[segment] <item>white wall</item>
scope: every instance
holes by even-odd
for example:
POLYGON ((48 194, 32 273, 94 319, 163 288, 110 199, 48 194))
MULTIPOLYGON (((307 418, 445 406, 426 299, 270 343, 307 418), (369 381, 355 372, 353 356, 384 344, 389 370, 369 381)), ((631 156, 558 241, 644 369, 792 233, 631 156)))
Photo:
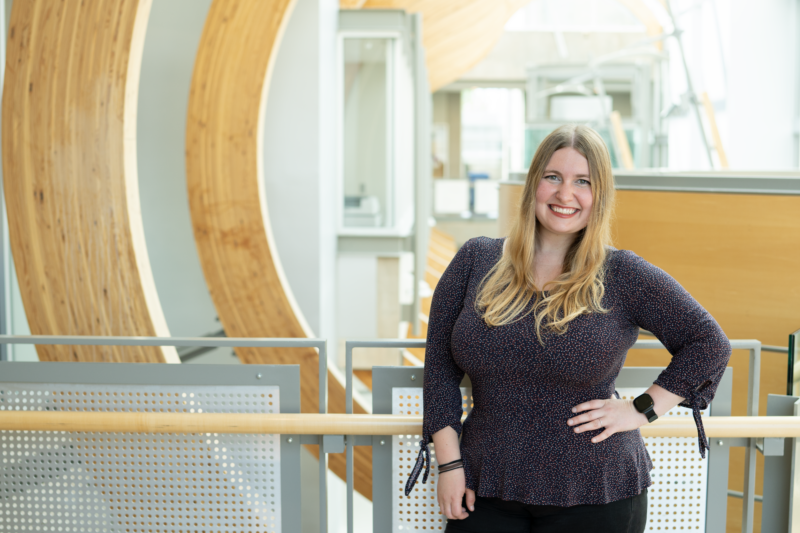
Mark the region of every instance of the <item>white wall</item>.
POLYGON ((156 286, 170 331, 172 336, 199 336, 221 328, 205 282, 194 241, 189 210, 185 166, 185 136, 189 89, 197 48, 211 0, 161 0, 153 2, 145 39, 139 92, 137 132, 138 172, 145 237, 156 286))
MULTIPOLYGON (((330 0, 298 0, 279 48, 266 108, 264 165, 268 211, 278 251, 291 288, 314 334, 325 337, 332 328, 335 247, 333 201, 335 148, 333 95, 327 88, 333 85, 338 4, 330 0)), ((172 336, 199 336, 220 328, 199 263, 191 227, 185 177, 185 128, 189 89, 196 50, 211 0, 163 0, 154 2, 146 36, 139 97, 138 148, 139 177, 146 241, 159 295, 172 336)))
POLYGON ((799 3, 795 0, 763 0, 756 2, 745 0, 730 0, 729 70, 728 91, 728 153, 732 168, 743 169, 780 170, 796 167, 795 157, 797 140, 794 136, 797 118, 798 69, 800 69, 800 52, 797 39, 799 3))
POLYGON ((264 171, 269 217, 282 264, 295 297, 311 328, 317 336, 333 339, 335 334, 335 174, 336 157, 335 126, 335 44, 339 4, 334 0, 297 0, 279 49, 267 101, 264 137, 264 171))

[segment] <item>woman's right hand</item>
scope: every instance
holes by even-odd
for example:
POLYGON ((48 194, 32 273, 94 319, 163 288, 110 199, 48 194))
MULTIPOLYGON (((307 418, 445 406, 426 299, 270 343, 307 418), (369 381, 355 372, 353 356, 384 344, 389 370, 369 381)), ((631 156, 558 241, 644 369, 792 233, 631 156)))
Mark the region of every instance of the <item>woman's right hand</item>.
POLYGON ((449 519, 461 520, 467 518, 470 513, 461 505, 466 492, 466 504, 470 511, 474 511, 475 492, 470 489, 465 489, 465 477, 463 468, 459 468, 438 475, 437 497, 441 512, 449 519))

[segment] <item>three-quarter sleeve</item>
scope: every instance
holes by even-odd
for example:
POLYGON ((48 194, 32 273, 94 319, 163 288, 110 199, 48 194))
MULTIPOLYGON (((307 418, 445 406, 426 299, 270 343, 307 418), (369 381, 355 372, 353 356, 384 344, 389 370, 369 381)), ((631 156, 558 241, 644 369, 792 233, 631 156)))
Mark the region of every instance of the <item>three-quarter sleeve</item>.
POLYGON ((463 308, 472 268, 472 249, 474 242, 470 239, 457 253, 438 282, 432 300, 429 318, 425 357, 423 396, 423 429, 419 455, 416 463, 406 484, 406 496, 410 493, 424 466, 425 472, 422 482, 426 483, 430 468, 430 455, 428 447, 433 434, 448 426, 453 428, 460 436, 462 427, 461 420, 463 411, 460 385, 465 373, 454 361, 451 351, 451 335, 456 322, 463 308))
POLYGON ((678 282, 664 271, 631 252, 620 250, 621 257, 614 274, 623 285, 623 299, 628 316, 636 325, 651 332, 661 341, 672 356, 671 362, 654 383, 685 399, 679 405, 692 409, 698 432, 700 452, 703 457, 708 446, 699 412, 708 407, 721 380, 731 354, 730 343, 717 322, 678 282))

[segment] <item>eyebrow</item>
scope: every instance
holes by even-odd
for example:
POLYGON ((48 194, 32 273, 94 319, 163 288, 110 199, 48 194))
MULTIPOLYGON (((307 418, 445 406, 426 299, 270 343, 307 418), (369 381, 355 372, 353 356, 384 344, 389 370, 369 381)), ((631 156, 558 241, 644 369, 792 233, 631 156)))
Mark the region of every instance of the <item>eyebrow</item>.
MULTIPOLYGON (((562 175, 559 171, 555 170, 545 170, 544 173, 545 175, 552 174, 558 174, 559 176, 563 176, 562 175)), ((587 174, 577 174, 576 177, 583 178, 588 178, 591 177, 587 174)))

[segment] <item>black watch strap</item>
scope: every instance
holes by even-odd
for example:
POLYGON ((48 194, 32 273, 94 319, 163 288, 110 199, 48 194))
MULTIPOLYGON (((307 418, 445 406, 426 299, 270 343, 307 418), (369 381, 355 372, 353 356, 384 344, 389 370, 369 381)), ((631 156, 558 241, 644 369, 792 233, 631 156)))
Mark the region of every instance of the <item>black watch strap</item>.
POLYGON ((648 419, 648 422, 651 423, 658 419, 658 416, 655 412, 653 406, 649 406, 643 413, 648 419))
POLYGON ((659 417, 655 412, 654 407, 654 402, 649 394, 645 393, 634 399, 633 404, 637 411, 643 414, 647 417, 649 423, 651 423, 659 417))

